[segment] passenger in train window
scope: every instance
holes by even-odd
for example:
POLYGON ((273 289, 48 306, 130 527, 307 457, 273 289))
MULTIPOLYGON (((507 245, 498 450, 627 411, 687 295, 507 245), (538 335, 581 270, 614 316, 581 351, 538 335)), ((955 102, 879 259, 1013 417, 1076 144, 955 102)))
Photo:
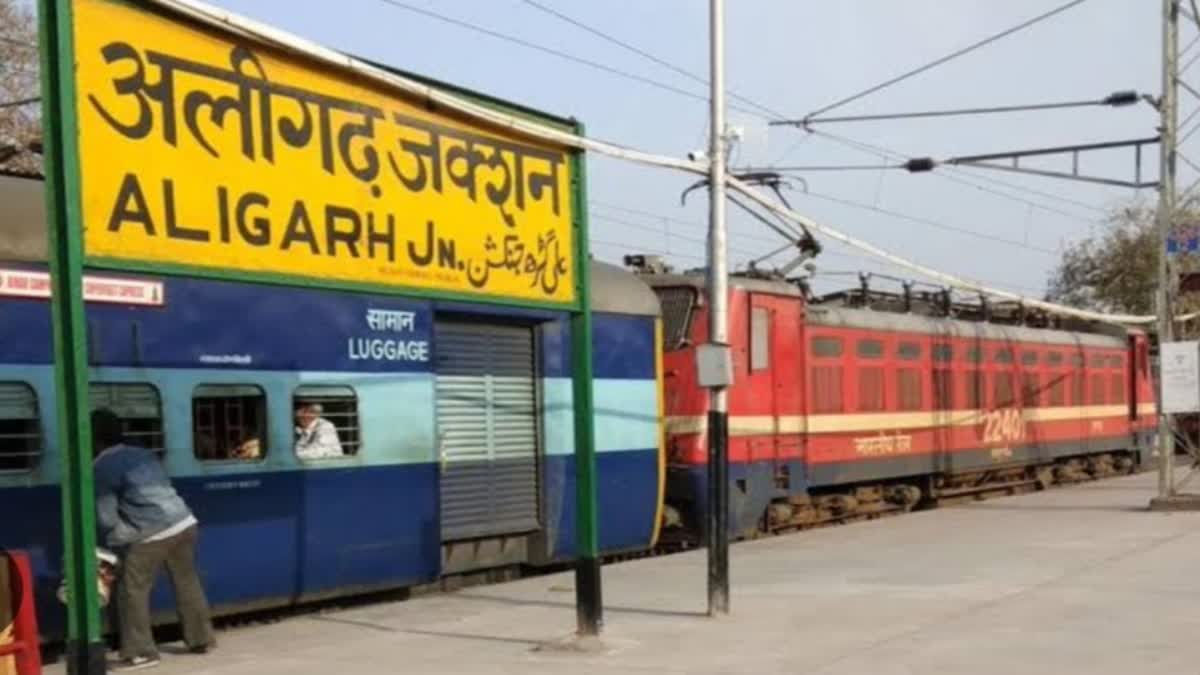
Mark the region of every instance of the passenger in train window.
POLYGON ((304 460, 340 457, 344 456, 337 430, 334 424, 321 416, 323 409, 319 403, 303 402, 296 407, 296 419, 297 423, 295 451, 298 457, 304 460))
POLYGON ((120 651, 121 661, 112 670, 135 670, 157 665, 159 658, 151 627, 150 592, 159 573, 165 565, 174 589, 185 641, 191 652, 204 653, 215 645, 209 607, 195 564, 198 521, 175 490, 162 465, 152 451, 127 444, 120 419, 110 410, 101 408, 92 413, 95 489, 99 543, 120 556, 117 602, 121 640, 120 651))
POLYGON ((252 460, 260 459, 262 455, 261 448, 261 443, 257 437, 251 437, 238 444, 232 449, 231 454, 235 459, 252 460))

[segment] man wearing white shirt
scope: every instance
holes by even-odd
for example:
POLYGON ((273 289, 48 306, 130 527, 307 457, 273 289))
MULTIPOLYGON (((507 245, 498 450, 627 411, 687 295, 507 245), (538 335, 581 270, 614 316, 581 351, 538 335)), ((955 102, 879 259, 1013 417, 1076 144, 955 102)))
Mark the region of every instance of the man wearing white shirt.
POLYGON ((298 457, 305 460, 340 457, 345 456, 336 429, 333 423, 321 417, 322 407, 317 403, 302 403, 297 407, 296 416, 297 421, 295 451, 298 457))

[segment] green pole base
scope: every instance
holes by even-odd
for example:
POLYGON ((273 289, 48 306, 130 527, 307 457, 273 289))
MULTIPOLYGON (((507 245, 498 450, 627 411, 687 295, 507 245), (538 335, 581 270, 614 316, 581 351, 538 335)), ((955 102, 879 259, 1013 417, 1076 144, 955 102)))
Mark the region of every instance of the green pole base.
POLYGON ((66 646, 65 655, 68 675, 105 675, 107 668, 106 659, 107 645, 103 642, 95 642, 89 643, 81 641, 69 641, 66 646))

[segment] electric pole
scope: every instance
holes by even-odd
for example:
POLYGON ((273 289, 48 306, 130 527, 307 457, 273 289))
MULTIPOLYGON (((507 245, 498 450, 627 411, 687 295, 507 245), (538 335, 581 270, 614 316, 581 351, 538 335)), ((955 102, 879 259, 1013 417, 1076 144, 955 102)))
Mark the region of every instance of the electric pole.
MULTIPOLYGON (((711 59, 710 198, 710 228, 708 245, 709 341, 721 371, 731 374, 728 340, 728 283, 727 236, 725 218, 725 146, 726 142, 724 86, 724 0, 710 0, 711 59)), ((710 390, 710 405, 708 415, 708 511, 706 528, 708 551, 708 615, 713 616, 729 612, 728 515, 728 417, 726 384, 717 379, 710 390)))
MULTIPOLYGON (((1163 0, 1162 69, 1162 95, 1159 102, 1161 139, 1159 201, 1157 209, 1158 251, 1159 256, 1157 305, 1160 361, 1160 392, 1162 372, 1161 362, 1162 346, 1173 340, 1173 306, 1176 283, 1167 247, 1173 228, 1176 194, 1177 92, 1178 70, 1178 0, 1163 0)), ((1161 499, 1169 499, 1174 493, 1173 463, 1174 455, 1174 437, 1171 416, 1160 411, 1158 430, 1159 462, 1158 492, 1161 499)))

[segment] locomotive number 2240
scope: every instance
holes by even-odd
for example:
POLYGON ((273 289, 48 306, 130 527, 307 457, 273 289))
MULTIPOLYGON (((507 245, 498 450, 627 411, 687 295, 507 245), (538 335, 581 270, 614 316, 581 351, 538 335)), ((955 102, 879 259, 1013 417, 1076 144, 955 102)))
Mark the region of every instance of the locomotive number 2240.
POLYGON ((1023 440, 1025 429, 1021 411, 1014 409, 1001 409, 984 414, 983 443, 990 443, 1009 442, 1023 440))

